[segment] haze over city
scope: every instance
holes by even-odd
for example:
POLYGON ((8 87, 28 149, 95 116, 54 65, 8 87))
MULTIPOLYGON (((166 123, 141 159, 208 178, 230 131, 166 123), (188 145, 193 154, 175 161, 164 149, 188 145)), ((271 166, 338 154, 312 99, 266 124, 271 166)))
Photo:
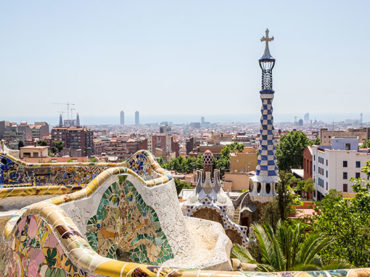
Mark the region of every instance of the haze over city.
POLYGON ((161 120, 178 121, 189 122, 202 115, 221 121, 228 118, 232 121, 258 121, 260 101, 258 93, 260 86, 260 71, 256 58, 262 55, 261 31, 268 27, 276 38, 271 46, 272 54, 277 61, 275 69, 274 87, 276 94, 274 109, 276 120, 294 121, 294 115, 301 116, 310 111, 311 117, 330 121, 348 118, 357 119, 362 111, 364 121, 370 121, 369 107, 370 97, 368 81, 370 56, 366 54, 370 48, 370 38, 368 34, 370 1, 326 1, 299 3, 295 1, 188 1, 184 2, 164 1, 111 1, 107 2, 91 1, 70 1, 56 2, 34 1, 2 1, 0 5, 0 97, 18 104, 2 106, 0 116, 7 119, 24 120, 49 117, 57 121, 60 106, 51 103, 69 101, 74 103, 82 118, 98 118, 96 123, 113 123, 112 116, 118 118, 119 111, 123 109, 127 115, 132 115, 136 109, 151 122, 151 118, 161 120), (105 117, 110 119, 98 120, 105 117))

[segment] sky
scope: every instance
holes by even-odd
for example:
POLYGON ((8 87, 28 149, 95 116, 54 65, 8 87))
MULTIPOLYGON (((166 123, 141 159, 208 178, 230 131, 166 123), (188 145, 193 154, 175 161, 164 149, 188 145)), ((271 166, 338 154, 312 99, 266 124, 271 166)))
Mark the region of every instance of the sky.
POLYGON ((40 116, 57 116, 58 112, 65 109, 64 105, 52 103, 71 102, 82 117, 119 116, 120 109, 132 117, 136 109, 144 116, 228 115, 259 114, 261 103, 259 96, 261 73, 257 60, 263 55, 264 45, 260 40, 267 26, 275 39, 270 45, 271 54, 277 59, 273 73, 275 96, 273 104, 275 114, 288 114, 301 116, 306 112, 313 114, 364 114, 364 120, 370 120, 370 19, 368 15, 370 1, 344 1, 336 0, 298 1, 194 0, 178 1, 174 0, 162 1, 75 1, 8 1, 0 1, 0 119, 40 116))

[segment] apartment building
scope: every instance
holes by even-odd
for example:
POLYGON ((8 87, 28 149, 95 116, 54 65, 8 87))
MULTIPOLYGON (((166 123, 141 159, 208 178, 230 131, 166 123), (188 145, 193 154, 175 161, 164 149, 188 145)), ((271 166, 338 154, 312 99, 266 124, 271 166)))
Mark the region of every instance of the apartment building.
POLYGON ((332 137, 330 146, 314 145, 312 147, 312 153, 313 157, 312 166, 312 174, 314 181, 315 192, 314 193, 314 200, 320 200, 328 193, 331 188, 346 194, 353 192, 350 179, 353 177, 358 178, 356 177, 366 178, 365 174, 361 172, 361 168, 370 160, 370 149, 363 150, 359 150, 359 141, 358 137, 332 137))
POLYGON ((94 154, 93 131, 89 129, 81 127, 54 127, 51 132, 51 136, 52 140, 62 141, 64 145, 64 148, 68 148, 72 150, 80 150, 81 156, 90 156, 94 154))
POLYGON ((325 128, 320 129, 320 139, 321 145, 331 145, 331 139, 334 137, 358 137, 359 141, 359 143, 363 143, 366 140, 370 139, 370 127, 366 127, 364 128, 357 128, 359 129, 350 128, 346 131, 335 131, 329 130, 325 128))

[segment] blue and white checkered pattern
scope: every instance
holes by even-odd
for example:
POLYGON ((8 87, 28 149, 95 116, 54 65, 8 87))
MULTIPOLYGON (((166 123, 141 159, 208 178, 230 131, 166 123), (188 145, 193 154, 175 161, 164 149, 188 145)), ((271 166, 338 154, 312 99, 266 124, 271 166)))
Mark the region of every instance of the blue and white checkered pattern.
POLYGON ((273 110, 272 105, 272 99, 268 99, 264 98, 266 99, 262 99, 261 117, 260 138, 260 142, 258 150, 258 158, 256 170, 256 176, 278 176, 278 170, 276 164, 275 146, 274 142, 274 138, 273 129, 274 131, 273 122, 273 118, 272 114, 273 110))

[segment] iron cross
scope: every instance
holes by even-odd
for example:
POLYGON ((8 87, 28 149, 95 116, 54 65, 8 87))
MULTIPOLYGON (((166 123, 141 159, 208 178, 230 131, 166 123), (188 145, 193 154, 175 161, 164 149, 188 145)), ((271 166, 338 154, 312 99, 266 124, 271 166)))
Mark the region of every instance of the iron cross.
POLYGON ((268 43, 269 41, 273 41, 274 39, 273 35, 270 39, 269 34, 269 29, 267 28, 265 32, 266 34, 266 36, 261 38, 261 42, 265 41, 266 45, 266 48, 268 48, 268 43))

